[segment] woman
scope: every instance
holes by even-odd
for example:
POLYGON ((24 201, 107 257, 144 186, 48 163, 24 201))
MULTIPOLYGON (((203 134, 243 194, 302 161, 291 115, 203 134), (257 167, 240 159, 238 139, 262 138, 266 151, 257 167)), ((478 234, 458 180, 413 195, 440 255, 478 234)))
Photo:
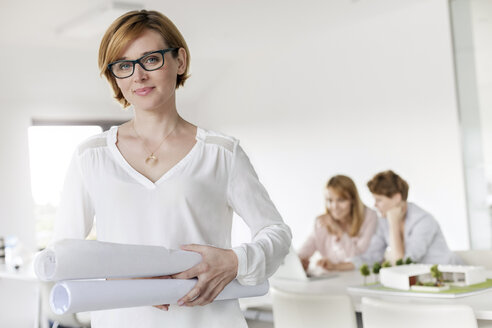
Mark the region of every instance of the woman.
POLYGON ((236 139, 199 128, 181 118, 177 112, 175 90, 187 80, 190 57, 188 48, 181 34, 172 22, 159 12, 142 10, 129 12, 120 17, 108 28, 101 42, 99 53, 99 69, 111 85, 116 99, 124 107, 133 106, 134 116, 130 121, 91 138, 82 144, 75 153, 68 173, 55 233, 56 238, 85 238, 96 215, 97 238, 102 241, 133 244, 155 245, 198 252, 204 260, 196 266, 172 277, 181 279, 198 278, 196 286, 175 305, 157 306, 164 311, 148 307, 92 312, 92 327, 195 327, 202 322, 208 327, 247 327, 237 300, 211 303, 224 287, 235 278, 242 284, 252 285, 260 283, 273 274, 289 250, 291 235, 258 179, 246 155, 236 139), (231 228, 233 211, 237 212, 250 227, 253 238, 252 242, 231 249, 231 228))
POLYGON ((393 263, 400 259, 410 258, 413 262, 435 264, 460 264, 461 260, 451 252, 442 233, 438 223, 431 214, 415 204, 407 201, 409 188, 408 183, 393 171, 389 170, 376 174, 367 184, 375 200, 375 206, 382 216, 379 221, 377 230, 366 253, 352 259, 353 264, 357 267, 364 263, 371 265, 376 262, 387 260, 393 263))
POLYGON ((315 251, 319 251, 323 257, 316 264, 327 270, 348 270, 353 269, 353 265, 347 261, 354 256, 363 253, 366 249, 376 228, 377 218, 375 211, 371 210, 362 203, 359 197, 355 184, 348 176, 338 175, 331 178, 328 182, 325 190, 326 208, 326 213, 316 218, 314 230, 298 253, 305 270, 309 267, 309 260, 315 251))

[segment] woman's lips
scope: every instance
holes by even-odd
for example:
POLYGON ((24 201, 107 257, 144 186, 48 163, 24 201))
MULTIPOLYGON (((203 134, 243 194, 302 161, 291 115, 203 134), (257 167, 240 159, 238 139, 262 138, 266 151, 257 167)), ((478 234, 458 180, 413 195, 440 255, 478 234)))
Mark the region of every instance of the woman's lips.
POLYGON ((135 89, 134 92, 135 94, 140 96, 144 96, 150 93, 154 88, 152 87, 145 87, 143 88, 135 89))

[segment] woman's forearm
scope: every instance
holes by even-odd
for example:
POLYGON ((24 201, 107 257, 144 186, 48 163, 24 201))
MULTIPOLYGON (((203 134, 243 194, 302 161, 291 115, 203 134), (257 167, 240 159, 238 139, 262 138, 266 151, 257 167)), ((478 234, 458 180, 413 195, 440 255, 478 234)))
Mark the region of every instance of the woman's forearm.
POLYGON ((390 258, 389 260, 394 263, 398 260, 403 258, 405 253, 403 236, 400 230, 400 229, 399 225, 390 223, 389 229, 390 239, 389 237, 390 254, 390 258))
POLYGON ((335 264, 335 270, 340 271, 347 271, 354 270, 355 268, 354 264, 350 262, 343 262, 341 263, 335 264))

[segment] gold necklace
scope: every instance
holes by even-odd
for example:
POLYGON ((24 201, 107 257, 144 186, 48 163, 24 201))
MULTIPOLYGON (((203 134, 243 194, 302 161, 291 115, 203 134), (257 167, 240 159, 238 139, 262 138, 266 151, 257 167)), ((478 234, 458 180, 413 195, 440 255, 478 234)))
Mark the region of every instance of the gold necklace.
POLYGON ((169 137, 176 128, 178 124, 176 123, 172 130, 167 134, 166 134, 157 147, 154 151, 150 151, 147 146, 145 141, 138 133, 135 128, 134 121, 132 121, 132 127, 137 137, 141 140, 146 151, 150 153, 150 154, 145 160, 145 164, 149 165, 150 166, 154 166, 158 161, 156 154, 165 140, 169 137))

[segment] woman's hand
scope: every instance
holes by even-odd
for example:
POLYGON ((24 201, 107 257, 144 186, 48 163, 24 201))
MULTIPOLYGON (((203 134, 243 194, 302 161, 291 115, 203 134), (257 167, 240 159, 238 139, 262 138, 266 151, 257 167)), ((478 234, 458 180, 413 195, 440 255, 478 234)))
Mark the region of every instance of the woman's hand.
POLYGON ((394 207, 388 210, 386 214, 389 224, 396 225, 401 224, 406 214, 407 209, 407 205, 406 202, 402 201, 394 207))
POLYGON ((321 267, 326 270, 333 270, 335 269, 335 265, 330 261, 326 258, 322 258, 318 260, 317 265, 321 267))
POLYGON ((231 249, 223 249, 210 246, 193 244, 181 246, 181 250, 192 251, 201 254, 202 260, 199 264, 185 271, 171 276, 175 279, 185 279, 198 278, 197 283, 190 292, 178 301, 178 305, 192 306, 201 305, 205 305, 211 303, 224 288, 229 283, 236 277, 238 268, 238 260, 236 254, 231 249))
POLYGON ((407 208, 407 203, 403 201, 394 207, 388 210, 386 214, 388 220, 389 228, 389 247, 390 249, 387 255, 388 259, 393 263, 394 263, 398 260, 403 258, 405 254, 404 239, 404 219, 406 214, 407 208))
POLYGON ((318 260, 317 265, 321 267, 326 270, 333 271, 347 271, 355 269, 355 266, 350 262, 333 263, 326 258, 321 258, 323 259, 318 260))

